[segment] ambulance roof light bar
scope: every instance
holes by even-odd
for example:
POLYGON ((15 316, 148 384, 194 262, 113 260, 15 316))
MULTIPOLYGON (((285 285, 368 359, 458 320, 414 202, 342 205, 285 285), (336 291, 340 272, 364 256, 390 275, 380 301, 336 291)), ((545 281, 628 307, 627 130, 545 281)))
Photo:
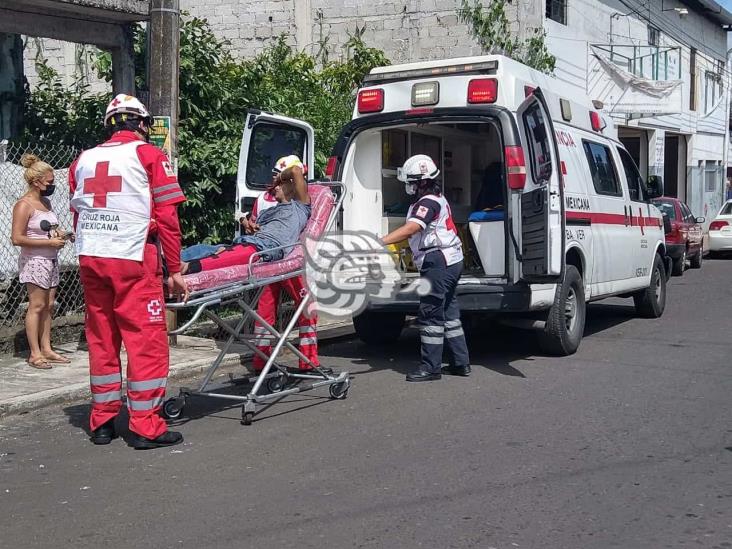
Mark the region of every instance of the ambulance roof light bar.
POLYGON ((496 74, 498 63, 497 59, 483 62, 428 68, 423 68, 371 74, 365 76, 363 82, 363 86, 370 86, 380 83, 384 83, 430 77, 435 77, 453 75, 488 74, 496 74))

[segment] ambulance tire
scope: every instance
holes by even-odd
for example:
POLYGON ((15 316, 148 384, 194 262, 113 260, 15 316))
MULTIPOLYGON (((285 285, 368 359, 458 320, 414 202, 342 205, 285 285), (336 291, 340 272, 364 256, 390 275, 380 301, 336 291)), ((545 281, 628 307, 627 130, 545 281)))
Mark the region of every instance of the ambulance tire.
POLYGON ((549 310, 543 331, 539 333, 539 345, 544 353, 555 356, 567 356, 575 353, 579 347, 583 336, 586 314, 586 304, 582 277, 576 267, 572 265, 567 265, 563 281, 557 287, 554 303, 549 310))
POLYGON ((367 311, 353 318, 353 323, 356 334, 364 343, 372 345, 387 345, 396 342, 399 338, 405 323, 406 317, 406 313, 384 312, 371 312, 367 311))
POLYGON ((661 317, 664 311, 666 302, 666 292, 667 282, 661 257, 657 254, 654 260, 651 277, 651 281, 649 287, 633 295, 634 302, 637 314, 644 318, 657 318, 661 317))

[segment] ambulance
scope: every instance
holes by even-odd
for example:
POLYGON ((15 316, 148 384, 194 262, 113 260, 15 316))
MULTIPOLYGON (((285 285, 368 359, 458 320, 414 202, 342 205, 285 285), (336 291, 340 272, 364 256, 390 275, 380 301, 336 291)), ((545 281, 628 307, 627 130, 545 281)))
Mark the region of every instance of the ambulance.
MULTIPOLYGON (((409 156, 423 152, 433 158, 441 171, 440 179, 462 241, 466 259, 457 293, 463 315, 492 315, 509 324, 537 329, 542 349, 549 354, 568 355, 577 351, 583 335, 587 303, 610 297, 631 298, 640 317, 659 318, 664 311, 670 263, 664 240, 664 218, 650 201, 661 193, 645 184, 634 161, 605 122, 599 106, 556 79, 502 56, 491 55, 373 68, 359 89, 352 121, 343 128, 326 169, 327 177, 344 182, 346 191, 339 227, 345 231, 369 231, 381 236, 404 223, 410 200, 397 176, 397 170, 409 156)), ((237 207, 245 211, 271 178, 270 171, 275 157, 295 152, 314 167, 314 131, 307 122, 250 110, 244 131, 237 186, 237 207)), ((408 316, 417 314, 418 294, 403 292, 393 299, 373 302, 353 320, 357 336, 371 344, 397 340, 408 316)), ((404 270, 411 271, 409 261, 401 261, 404 270)), ((418 277, 418 272, 407 272, 406 277, 418 277)))

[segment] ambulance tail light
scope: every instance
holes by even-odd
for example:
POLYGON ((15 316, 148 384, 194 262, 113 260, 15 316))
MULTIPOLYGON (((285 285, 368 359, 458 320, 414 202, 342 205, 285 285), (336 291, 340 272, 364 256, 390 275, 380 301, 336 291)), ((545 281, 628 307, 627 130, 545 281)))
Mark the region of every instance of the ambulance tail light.
POLYGON ((513 190, 523 190, 526 182, 526 168, 523 148, 520 146, 507 146, 504 150, 507 172, 507 180, 509 188, 513 190))
POLYGON ((590 116, 591 126, 594 131, 600 132, 606 127, 606 123, 597 111, 590 111, 590 116))
POLYGON ((373 89, 368 89, 362 90, 358 93, 357 106, 358 112, 361 114, 368 113, 381 112, 384 108, 384 90, 381 88, 377 88, 373 89))
POLYGON ((337 156, 333 156, 328 159, 325 170, 325 176, 328 178, 332 178, 335 174, 336 167, 337 163, 337 156))
POLYGON ((495 103, 498 95, 497 80, 493 78, 487 79, 474 79, 469 82, 468 87, 467 101, 471 104, 478 104, 495 103))
POLYGON ((725 227, 729 226, 729 222, 724 220, 716 220, 711 223, 709 227, 709 231, 718 231, 725 227))

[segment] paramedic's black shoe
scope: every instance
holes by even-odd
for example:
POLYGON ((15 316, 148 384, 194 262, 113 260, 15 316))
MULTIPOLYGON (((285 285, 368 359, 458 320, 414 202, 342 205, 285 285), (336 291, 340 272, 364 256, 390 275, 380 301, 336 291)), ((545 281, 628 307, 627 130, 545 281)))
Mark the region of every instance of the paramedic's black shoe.
POLYGON ((151 439, 132 433, 128 444, 135 449, 141 450, 172 446, 183 442, 183 437, 181 433, 173 431, 168 431, 154 439, 151 439))
POLYGON ((406 381, 411 382, 416 382, 429 381, 440 380, 442 376, 439 372, 435 373, 419 369, 406 375, 406 381))
POLYGON ((105 445, 109 443, 118 436, 114 426, 114 419, 111 419, 98 428, 94 430, 91 437, 91 441, 96 445, 105 445))
POLYGON ((471 365, 466 365, 464 366, 449 366, 442 369, 442 372, 447 375, 459 376, 464 377, 468 377, 471 372, 471 365))

